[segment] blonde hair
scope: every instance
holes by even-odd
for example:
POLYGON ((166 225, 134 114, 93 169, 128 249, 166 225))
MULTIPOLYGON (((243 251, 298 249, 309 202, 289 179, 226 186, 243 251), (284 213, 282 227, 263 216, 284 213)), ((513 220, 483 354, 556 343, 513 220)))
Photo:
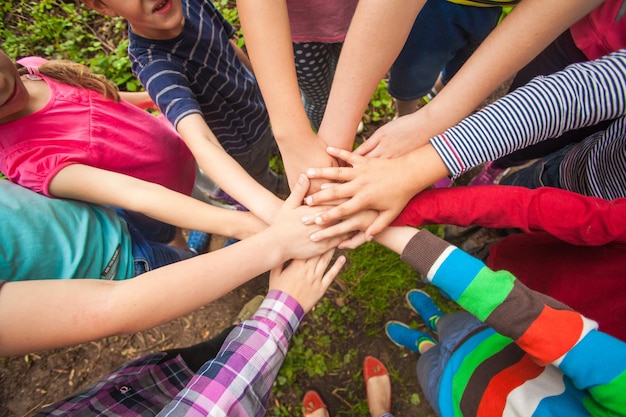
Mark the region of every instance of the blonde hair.
MULTIPOLYGON (((93 72, 87 66, 67 60, 53 60, 42 64, 38 68, 39 73, 58 81, 72 86, 84 88, 92 90, 102 94, 105 98, 109 98, 117 102, 120 100, 118 87, 104 76, 93 72)), ((20 68, 19 71, 22 75, 28 73, 27 68, 20 68)))

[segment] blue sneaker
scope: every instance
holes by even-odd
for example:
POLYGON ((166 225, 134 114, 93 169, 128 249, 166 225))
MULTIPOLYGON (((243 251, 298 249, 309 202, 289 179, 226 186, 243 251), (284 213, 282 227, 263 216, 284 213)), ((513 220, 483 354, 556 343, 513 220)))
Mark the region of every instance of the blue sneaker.
POLYGON ((197 254, 206 253, 208 249, 211 238, 211 234, 195 230, 191 230, 188 235, 187 244, 190 250, 191 250, 197 254))
POLYGON ((405 324, 397 321, 388 321, 385 326, 385 332, 390 340, 399 347, 407 348, 416 353, 421 353, 426 344, 436 344, 437 342, 427 333, 412 329, 405 324))
POLYGON ((406 294, 406 299, 409 305, 409 307, 423 319, 429 329, 434 332, 437 332, 436 325, 437 321, 443 316, 442 312, 427 293, 421 290, 413 289, 406 294))

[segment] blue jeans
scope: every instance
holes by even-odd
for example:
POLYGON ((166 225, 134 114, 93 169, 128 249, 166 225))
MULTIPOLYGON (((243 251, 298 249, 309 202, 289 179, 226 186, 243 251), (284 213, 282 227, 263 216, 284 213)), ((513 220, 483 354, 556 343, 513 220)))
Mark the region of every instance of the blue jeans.
POLYGON ((406 101, 418 99, 430 92, 441 72, 444 85, 451 79, 497 24, 502 13, 502 7, 477 7, 458 5, 445 0, 428 0, 417 17, 404 47, 391 68, 388 89, 389 93, 397 99, 406 101))
POLYGON ((504 178, 500 184, 505 185, 512 185, 535 189, 544 186, 562 188, 560 182, 560 165, 565 156, 575 144, 571 144, 540 159, 531 165, 512 174, 504 178))
POLYGON ((192 258, 195 254, 191 251, 166 245, 174 239, 176 232, 176 227, 164 223, 139 213, 117 208, 116 211, 121 218, 127 223, 132 243, 132 250, 135 268, 135 276, 139 275, 145 272, 185 259, 192 258))
POLYGON ((485 324, 481 322, 474 316, 466 312, 447 314, 441 317, 437 323, 437 327, 439 343, 420 356, 417 365, 417 372, 418 380, 427 400, 437 415, 441 415, 438 405, 440 381, 447 363, 452 354, 460 343, 471 333, 478 328, 485 327, 485 324))

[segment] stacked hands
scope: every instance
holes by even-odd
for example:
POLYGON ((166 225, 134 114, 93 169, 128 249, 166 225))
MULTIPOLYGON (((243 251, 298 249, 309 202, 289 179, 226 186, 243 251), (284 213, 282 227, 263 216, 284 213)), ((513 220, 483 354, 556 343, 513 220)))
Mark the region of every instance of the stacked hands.
MULTIPOLYGON (((303 200, 306 205, 321 209, 316 212, 303 216, 302 222, 309 225, 314 224, 326 227, 310 235, 313 242, 340 237, 346 237, 339 244, 338 248, 355 248, 365 242, 370 241, 393 221, 414 195, 427 187, 439 178, 431 175, 429 179, 427 170, 420 176, 406 175, 407 166, 420 163, 405 157, 392 159, 372 157, 365 147, 371 148, 369 141, 352 152, 331 147, 327 148, 328 154, 344 162, 344 166, 306 169, 306 175, 309 179, 323 180, 319 190, 314 190, 303 200)), ((427 168, 425 162, 420 165, 427 168)))

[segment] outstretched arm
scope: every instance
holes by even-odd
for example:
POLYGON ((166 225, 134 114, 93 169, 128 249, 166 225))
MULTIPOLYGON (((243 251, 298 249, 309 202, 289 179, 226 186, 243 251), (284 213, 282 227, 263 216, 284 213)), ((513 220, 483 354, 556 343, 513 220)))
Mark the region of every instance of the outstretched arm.
POLYGON ((402 49, 418 13, 425 4, 425 0, 360 0, 357 7, 344 43, 338 64, 325 113, 318 135, 328 146, 351 151, 359 122, 376 88, 402 49))
POLYGON ((119 91, 120 98, 138 107, 144 109, 157 109, 157 107, 152 100, 149 95, 146 91, 138 92, 127 92, 119 91))
POLYGON ((259 232, 268 225, 251 213, 219 208, 162 186, 125 175, 80 164, 74 164, 61 169, 52 180, 49 187, 50 193, 56 197, 73 199, 132 210, 169 224, 182 228, 203 231, 242 239, 259 232))
POLYGON ((456 187, 448 189, 427 190, 414 197, 394 222, 394 226, 407 225, 418 226, 426 224, 450 224, 462 226, 476 225, 495 228, 517 228, 526 232, 543 231, 571 244, 589 246, 602 245, 612 242, 626 242, 626 199, 618 199, 610 201, 594 197, 590 197, 564 190, 548 187, 529 189, 521 187, 492 185, 477 187, 456 187))
POLYGON ((333 248, 341 239, 318 243, 311 241, 310 234, 318 230, 318 226, 304 226, 300 219, 313 211, 309 208, 300 204, 310 184, 304 176, 278 213, 276 222, 262 232, 222 249, 153 270, 132 279, 121 281, 108 281, 88 279, 26 281, 5 283, 0 290, 0 355, 11 355, 76 344, 107 336, 141 331, 163 323, 190 312, 220 297, 252 278, 292 258, 305 259, 322 254, 333 248))
POLYGON ((442 133, 448 128, 455 125, 473 112, 481 102, 550 44, 561 33, 605 0, 523 0, 515 8, 491 33, 440 93, 427 105, 410 115, 404 116, 384 126, 372 135, 358 152, 373 157, 394 157, 424 144, 431 138, 442 133), (405 150, 398 150, 398 142, 406 142, 405 150))
POLYGON ((293 186, 299 175, 311 166, 337 166, 336 161, 325 152, 326 144, 317 137, 312 129, 303 105, 297 79, 289 20, 286 1, 261 2, 253 0, 237 0, 239 15, 246 42, 247 49, 255 71, 255 76, 259 84, 271 120, 273 133, 279 146, 290 185, 293 186))
POLYGON ((185 143, 195 158, 202 171, 231 196, 268 224, 272 222, 276 212, 281 203, 281 200, 254 180, 223 148, 201 115, 197 113, 193 113, 179 121, 176 128, 185 143))

